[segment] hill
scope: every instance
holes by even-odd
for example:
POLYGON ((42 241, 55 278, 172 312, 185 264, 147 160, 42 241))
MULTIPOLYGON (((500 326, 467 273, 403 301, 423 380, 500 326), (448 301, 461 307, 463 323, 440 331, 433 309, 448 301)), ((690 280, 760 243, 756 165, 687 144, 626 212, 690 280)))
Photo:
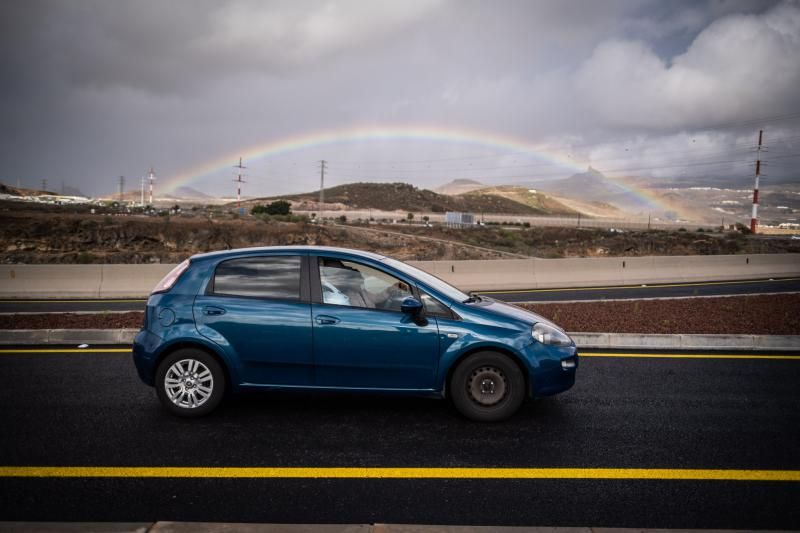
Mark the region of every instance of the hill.
POLYGON ((52 195, 57 193, 49 191, 45 191, 34 189, 20 188, 0 183, 0 194, 6 194, 14 196, 31 196, 52 195))
POLYGON ((434 192, 446 195, 458 195, 481 189, 487 186, 475 180, 465 179, 456 179, 434 189, 434 192))
POLYGON ((508 186, 497 186, 484 188, 467 193, 462 196, 473 196, 478 195, 487 196, 499 196, 541 211, 549 214, 558 215, 577 215, 579 211, 554 198, 542 193, 535 189, 529 189, 524 187, 508 186))
POLYGON ((210 199, 215 198, 207 194, 191 187, 185 186, 181 186, 171 191, 170 196, 176 198, 199 199, 210 199))
POLYGON ((646 202, 629 188, 609 178, 596 169, 589 167, 587 172, 576 174, 564 179, 540 182, 535 185, 539 189, 558 196, 563 196, 587 202, 598 202, 609 204, 625 211, 634 212, 647 207, 646 202))
MULTIPOLYGON (((337 204, 342 208, 365 209, 369 208, 388 211, 431 212, 460 211, 478 213, 527 214, 551 214, 546 209, 522 203, 501 195, 494 194, 468 193, 456 196, 440 194, 430 190, 417 188, 409 184, 401 183, 352 183, 329 188, 324 191, 326 209, 330 208, 328 204, 337 204)), ((294 208, 299 209, 318 209, 319 192, 315 192, 267 198, 250 199, 244 204, 250 206, 280 199, 306 204, 294 208)))

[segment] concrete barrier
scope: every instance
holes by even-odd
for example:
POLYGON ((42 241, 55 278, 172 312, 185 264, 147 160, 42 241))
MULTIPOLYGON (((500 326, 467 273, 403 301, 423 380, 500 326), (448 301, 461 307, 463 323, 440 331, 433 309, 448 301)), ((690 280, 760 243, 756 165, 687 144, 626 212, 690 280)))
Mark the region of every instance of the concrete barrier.
POLYGON ((145 265, 0 265, 0 298, 141 298, 147 296, 153 288, 175 265, 169 264, 149 264, 145 265))
POLYGON ((676 256, 619 257, 609 258, 581 258, 477 261, 414 261, 410 263, 439 277, 464 290, 507 290, 572 287, 605 286, 735 280, 800 276, 800 254, 764 254, 760 255, 676 256))
MULTIPOLYGON (((509 290, 551 288, 734 280, 800 276, 800 254, 764 254, 759 255, 687 256, 667 256, 590 258, 441 261, 414 261, 410 263, 449 282, 465 291, 480 290, 509 290)), ((143 298, 174 265, 168 264, 142 265, 0 265, 0 298, 143 298)))

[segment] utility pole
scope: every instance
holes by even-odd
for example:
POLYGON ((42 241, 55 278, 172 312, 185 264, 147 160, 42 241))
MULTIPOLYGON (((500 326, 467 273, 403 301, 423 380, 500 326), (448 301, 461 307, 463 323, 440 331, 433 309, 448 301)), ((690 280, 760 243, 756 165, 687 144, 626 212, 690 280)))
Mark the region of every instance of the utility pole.
POLYGON ((124 191, 125 177, 123 176, 119 176, 119 200, 120 206, 123 204, 124 200, 124 191))
POLYGON ((149 204, 152 208, 153 204, 153 186, 156 179, 153 168, 151 165, 148 175, 149 185, 149 204))
POLYGON ((577 222, 577 227, 580 228, 581 217, 581 213, 579 212, 578 211, 577 222))
POLYGON ((320 167, 321 173, 319 202, 320 206, 320 216, 322 219, 322 212, 324 200, 324 178, 326 166, 326 161, 321 159, 320 163, 320 167))
POLYGON ((650 231, 651 227, 651 215, 652 214, 648 213, 648 221, 647 230, 650 231))
POLYGON ((42 189, 41 190, 46 192, 47 190, 47 186, 48 184, 47 179, 43 179, 41 183, 42 183, 41 185, 42 189))
POLYGON ((241 206, 241 184, 245 183, 243 179, 242 170, 248 168, 242 165, 242 159, 240 156, 238 164, 233 167, 238 169, 237 178, 232 181, 237 182, 237 211, 241 214, 243 214, 241 206))
POLYGON ((140 206, 144 208, 144 198, 145 182, 145 178, 143 175, 140 180, 140 188, 141 192, 140 201, 140 206))
POLYGON ((762 148, 763 134, 763 130, 759 130, 757 152, 755 175, 755 179, 752 211, 751 224, 750 228, 752 233, 756 234, 758 223, 757 213, 758 207, 758 200, 759 182, 761 165, 760 156, 762 148))

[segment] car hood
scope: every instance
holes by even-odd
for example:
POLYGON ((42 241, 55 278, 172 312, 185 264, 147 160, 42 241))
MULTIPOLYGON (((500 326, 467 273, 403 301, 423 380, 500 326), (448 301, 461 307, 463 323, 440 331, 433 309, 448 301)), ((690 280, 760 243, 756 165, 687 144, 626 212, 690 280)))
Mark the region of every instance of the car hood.
POLYGON ((563 329, 542 316, 517 306, 498 301, 484 296, 479 308, 482 311, 520 321, 532 326, 535 323, 543 322, 558 328, 563 329))

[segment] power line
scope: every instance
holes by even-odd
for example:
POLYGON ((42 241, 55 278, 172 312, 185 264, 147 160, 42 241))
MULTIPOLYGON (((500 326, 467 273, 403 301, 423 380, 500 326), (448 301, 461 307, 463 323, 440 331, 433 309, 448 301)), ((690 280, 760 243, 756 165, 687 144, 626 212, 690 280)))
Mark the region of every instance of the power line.
MULTIPOLYGON (((457 172, 464 172, 487 171, 520 168, 537 168, 547 166, 556 166, 552 163, 533 163, 535 164, 515 165, 506 165, 464 168, 431 168, 423 169, 401 168, 394 168, 375 170, 363 169, 363 171, 372 173, 403 172, 444 172, 448 173, 457 172)), ((710 152, 706 155, 687 160, 690 162, 704 162, 710 158, 716 158, 726 154, 733 156, 743 156, 750 152, 749 148, 732 152, 725 150, 721 150, 710 152)), ((615 158, 593 159, 588 162, 593 166, 599 166, 608 162, 638 160, 644 157, 655 157, 656 154, 650 153, 646 153, 640 156, 617 157, 615 158)), ((347 172, 352 170, 347 168, 340 168, 336 162, 331 169, 347 172)), ((688 161, 684 158, 679 158, 682 163, 688 161)))

